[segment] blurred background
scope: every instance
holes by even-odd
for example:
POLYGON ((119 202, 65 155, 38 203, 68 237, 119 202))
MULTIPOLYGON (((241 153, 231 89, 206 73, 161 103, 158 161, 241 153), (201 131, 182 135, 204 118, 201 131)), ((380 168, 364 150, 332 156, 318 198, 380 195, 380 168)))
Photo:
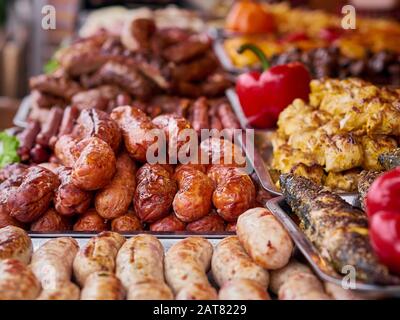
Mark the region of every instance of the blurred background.
MULTIPOLYGON (((42 73, 45 66, 55 51, 64 42, 78 34, 90 33, 91 28, 95 28, 102 24, 112 25, 117 29, 119 19, 127 14, 127 10, 145 6, 152 8, 165 8, 169 6, 183 7, 192 10, 196 10, 196 14, 203 22, 216 25, 223 20, 234 0, 187 0, 175 1, 167 0, 149 1, 77 0, 0 0, 0 107, 1 117, 0 126, 3 128, 9 125, 14 114, 19 105, 20 101, 28 92, 28 80, 30 76, 42 73), (44 5, 53 5, 56 9, 57 26, 56 30, 45 30, 41 28, 42 15, 41 11, 44 5), (106 10, 109 6, 115 6, 112 10, 106 10)), ((351 0, 346 1, 334 0, 328 1, 309 0, 294 0, 289 2, 294 6, 300 6, 315 9, 322 9, 334 13, 339 13, 342 6, 346 4, 353 4, 357 9, 357 14, 375 17, 386 17, 399 20, 400 16, 400 0, 351 0)), ((166 14, 166 19, 174 19, 174 10, 166 14)), ((274 3, 279 1, 264 1, 274 3)), ((203 28, 200 23, 199 28, 203 28)))

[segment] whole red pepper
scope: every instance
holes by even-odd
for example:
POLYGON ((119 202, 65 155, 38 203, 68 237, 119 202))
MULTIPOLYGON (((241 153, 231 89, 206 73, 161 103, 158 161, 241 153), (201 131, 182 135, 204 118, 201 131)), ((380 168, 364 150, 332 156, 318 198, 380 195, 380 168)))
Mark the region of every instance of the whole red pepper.
POLYGON ((257 55, 261 62, 263 68, 263 72, 251 72, 242 74, 237 78, 236 87, 236 91, 244 113, 250 125, 256 128, 271 128, 275 126, 281 111, 298 98, 308 101, 308 97, 310 90, 309 86, 311 79, 309 72, 303 64, 296 62, 276 66, 269 68, 269 63, 263 52, 257 46, 250 44, 245 44, 239 48, 239 53, 243 53, 246 50, 251 50, 257 55))

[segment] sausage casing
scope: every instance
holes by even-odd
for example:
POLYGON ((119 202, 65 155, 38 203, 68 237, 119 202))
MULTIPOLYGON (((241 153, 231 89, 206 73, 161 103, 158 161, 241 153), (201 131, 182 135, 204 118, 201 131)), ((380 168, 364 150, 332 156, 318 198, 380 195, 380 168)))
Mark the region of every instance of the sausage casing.
POLYGON ((89 275, 81 292, 81 300, 123 300, 125 295, 123 287, 119 279, 112 272, 106 271, 98 271, 89 275))
POLYGON ((82 215, 80 215, 78 220, 75 223, 73 227, 74 232, 75 231, 86 232, 99 232, 107 230, 108 226, 107 221, 100 216, 95 209, 89 209, 87 212, 82 215))
POLYGON ((123 215, 112 220, 111 225, 111 230, 117 232, 128 232, 144 230, 142 224, 136 215, 132 212, 128 212, 127 214, 123 215))
POLYGON ((32 242, 26 231, 18 227, 12 226, 8 226, 0 229, 0 260, 9 259, 16 259, 21 261, 22 263, 27 264, 30 262, 33 249, 32 242))
POLYGON ((269 272, 253 262, 240 243, 238 237, 234 236, 230 236, 219 242, 214 251, 212 259, 212 270, 214 279, 221 288, 225 283, 234 279, 249 279, 254 281, 261 285, 266 291, 269 281, 269 272))
POLYGON ((219 300, 271 300, 266 290, 266 288, 256 281, 249 279, 235 279, 225 283, 222 287, 219 292, 219 300))

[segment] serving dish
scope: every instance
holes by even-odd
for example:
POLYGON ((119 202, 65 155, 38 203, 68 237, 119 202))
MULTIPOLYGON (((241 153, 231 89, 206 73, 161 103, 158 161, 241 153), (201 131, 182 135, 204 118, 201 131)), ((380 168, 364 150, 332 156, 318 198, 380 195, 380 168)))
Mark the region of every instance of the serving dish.
MULTIPOLYGON (((293 241, 311 266, 318 277, 324 281, 330 282, 340 286, 346 285, 348 283, 346 277, 340 277, 326 262, 321 256, 313 245, 299 228, 295 221, 291 217, 291 209, 285 201, 284 197, 280 196, 272 199, 266 202, 266 206, 274 215, 286 228, 290 234, 293 241)), ((384 286, 357 282, 353 282, 350 287, 351 288, 360 293, 374 298, 393 297, 400 297, 400 285, 392 285, 384 286)), ((349 197, 341 196, 344 200, 348 201, 349 197)))

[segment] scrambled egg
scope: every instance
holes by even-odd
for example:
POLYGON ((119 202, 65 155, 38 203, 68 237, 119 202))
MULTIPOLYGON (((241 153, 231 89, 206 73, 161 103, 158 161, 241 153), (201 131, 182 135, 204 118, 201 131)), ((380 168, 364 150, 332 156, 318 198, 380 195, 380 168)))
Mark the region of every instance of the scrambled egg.
POLYGON ((308 104, 301 100, 296 100, 281 113, 278 122, 278 128, 272 140, 273 150, 272 168, 283 173, 294 173, 305 176, 334 190, 351 191, 355 190, 357 185, 357 176, 361 169, 372 170, 383 170, 378 160, 378 156, 397 147, 398 136, 400 136, 400 95, 398 91, 377 87, 367 82, 357 79, 338 80, 334 79, 312 80, 310 99, 308 104))

